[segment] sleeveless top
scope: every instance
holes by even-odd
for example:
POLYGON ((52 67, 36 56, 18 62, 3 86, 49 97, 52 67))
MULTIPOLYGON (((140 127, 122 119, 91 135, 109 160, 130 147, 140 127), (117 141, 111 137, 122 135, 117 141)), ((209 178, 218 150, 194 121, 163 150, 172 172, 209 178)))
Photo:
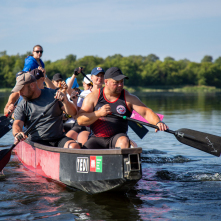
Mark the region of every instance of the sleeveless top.
MULTIPOLYGON (((93 133, 96 137, 111 137, 119 133, 127 133, 128 129, 128 121, 114 116, 108 115, 104 117, 101 117, 91 125, 91 129, 93 133)), ((111 112, 129 117, 130 117, 132 113, 131 112, 128 108, 126 103, 125 94, 125 90, 123 89, 119 97, 113 102, 108 101, 104 93, 104 88, 100 88, 102 89, 99 89, 98 101, 95 107, 94 106, 94 111, 96 111, 100 109, 103 105, 108 104, 111 106, 111 112)))

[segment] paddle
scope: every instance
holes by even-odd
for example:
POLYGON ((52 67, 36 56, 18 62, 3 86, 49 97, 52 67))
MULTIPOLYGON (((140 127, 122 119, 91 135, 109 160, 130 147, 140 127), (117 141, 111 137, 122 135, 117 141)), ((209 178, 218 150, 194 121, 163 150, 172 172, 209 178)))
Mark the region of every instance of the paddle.
MULTIPOLYGON (((141 124, 134 122, 131 121, 131 123, 129 120, 128 124, 131 128, 139 137, 141 139, 147 134, 149 130, 146 128, 141 124)), ((91 83, 93 86, 93 83, 86 75, 83 71, 81 71, 82 75, 88 79, 91 83)))
MULTIPOLYGON (((2 171, 2 169, 6 166, 10 159, 11 153, 11 152, 20 141, 16 141, 9 149, 4 149, 0 151, 0 171, 2 171)), ((37 123, 40 119, 41 118, 46 115, 46 113, 51 109, 49 108, 53 107, 58 100, 56 98, 47 108, 44 112, 39 115, 35 120, 28 128, 24 133, 26 136, 37 123)))
MULTIPOLYGON (((81 70, 82 75, 89 81, 90 81, 93 86, 93 81, 92 83, 91 79, 89 79, 83 71, 82 72, 81 70)), ((80 69, 82 70, 82 68, 80 69)))
MULTIPOLYGON (((13 111, 9 111, 5 116, 1 116, 0 119, 0 138, 2 137, 11 130, 13 123, 14 120, 13 119, 8 117, 13 111)), ((18 102, 19 98, 14 104, 14 106, 16 106, 18 102)))
MULTIPOLYGON (((183 128, 176 131, 170 130, 169 129, 165 131, 165 132, 173 134, 176 138, 176 139, 182 143, 200 150, 206 152, 215 156, 220 157, 221 151, 221 137, 206 133, 189 129, 183 128)), ((117 114, 112 113, 113 116, 116 116, 122 118, 126 120, 131 121, 145 125, 152 128, 159 129, 156 125, 154 125, 129 118, 128 117, 117 114)))

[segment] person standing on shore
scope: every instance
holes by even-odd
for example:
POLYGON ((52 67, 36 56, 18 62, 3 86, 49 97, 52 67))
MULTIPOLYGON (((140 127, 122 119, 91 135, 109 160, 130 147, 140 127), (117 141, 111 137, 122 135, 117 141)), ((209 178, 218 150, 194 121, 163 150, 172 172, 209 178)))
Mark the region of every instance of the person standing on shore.
POLYGON ((43 53, 43 49, 42 46, 38 45, 35 45, 33 49, 33 54, 28 56, 28 57, 25 58, 25 62, 24 66, 23 71, 30 71, 34 69, 39 67, 39 66, 43 68, 45 67, 44 62, 39 58, 41 58, 43 53))

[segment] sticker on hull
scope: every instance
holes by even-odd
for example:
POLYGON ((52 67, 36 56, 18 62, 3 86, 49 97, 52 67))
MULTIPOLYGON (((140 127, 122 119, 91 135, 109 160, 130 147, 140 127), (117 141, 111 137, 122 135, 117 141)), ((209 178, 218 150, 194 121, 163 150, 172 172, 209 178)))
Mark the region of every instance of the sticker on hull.
POLYGON ((98 172, 102 173, 102 156, 90 156, 90 172, 98 172))

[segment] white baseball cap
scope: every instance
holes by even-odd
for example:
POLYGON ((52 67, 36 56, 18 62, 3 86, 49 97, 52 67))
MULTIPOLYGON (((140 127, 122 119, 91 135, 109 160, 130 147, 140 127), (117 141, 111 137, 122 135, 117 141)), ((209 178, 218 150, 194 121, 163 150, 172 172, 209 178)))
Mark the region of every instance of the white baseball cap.
POLYGON ((91 76, 91 74, 87 74, 86 76, 87 76, 87 78, 86 77, 85 78, 84 76, 83 82, 87 84, 91 84, 92 83, 91 76), (87 79, 88 78, 91 80, 90 82, 88 79, 87 79))

